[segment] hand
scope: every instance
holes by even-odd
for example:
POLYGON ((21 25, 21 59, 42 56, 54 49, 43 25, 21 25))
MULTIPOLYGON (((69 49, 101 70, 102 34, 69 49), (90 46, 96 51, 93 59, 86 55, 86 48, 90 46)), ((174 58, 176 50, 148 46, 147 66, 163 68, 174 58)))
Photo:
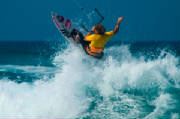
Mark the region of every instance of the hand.
POLYGON ((119 24, 124 18, 125 17, 119 17, 117 23, 119 24))
POLYGON ((94 33, 95 29, 95 25, 94 27, 92 27, 91 31, 93 31, 94 33))

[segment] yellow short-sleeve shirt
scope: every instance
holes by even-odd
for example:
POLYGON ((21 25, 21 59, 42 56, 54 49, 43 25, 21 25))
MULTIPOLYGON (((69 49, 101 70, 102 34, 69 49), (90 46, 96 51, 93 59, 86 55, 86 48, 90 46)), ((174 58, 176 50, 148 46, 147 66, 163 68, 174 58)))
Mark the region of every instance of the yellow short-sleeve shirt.
POLYGON ((91 41, 90 46, 91 47, 100 48, 104 48, 105 45, 110 38, 112 38, 112 37, 114 34, 114 32, 112 31, 108 32, 104 32, 106 33, 103 35, 97 34, 93 34, 85 37, 86 42, 87 41, 91 41))

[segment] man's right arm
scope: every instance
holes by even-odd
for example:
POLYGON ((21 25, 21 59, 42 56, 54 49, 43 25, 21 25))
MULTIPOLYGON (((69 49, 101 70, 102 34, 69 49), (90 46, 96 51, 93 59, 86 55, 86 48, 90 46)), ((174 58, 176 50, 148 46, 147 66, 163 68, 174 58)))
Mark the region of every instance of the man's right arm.
POLYGON ((92 39, 90 35, 92 35, 92 31, 93 33, 95 31, 95 27, 96 26, 92 27, 91 31, 86 35, 84 40, 89 41, 93 40, 92 39))
POLYGON ((116 25, 113 31, 115 35, 117 32, 118 32, 120 23, 124 18, 123 17, 119 17, 116 25))

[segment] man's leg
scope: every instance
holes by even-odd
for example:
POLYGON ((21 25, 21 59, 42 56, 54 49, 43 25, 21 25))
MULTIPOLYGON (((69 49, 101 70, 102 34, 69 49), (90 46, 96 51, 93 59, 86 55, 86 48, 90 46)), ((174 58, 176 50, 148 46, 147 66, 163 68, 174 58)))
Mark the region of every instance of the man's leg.
POLYGON ((60 30, 63 34, 65 36, 68 38, 71 37, 71 33, 67 30, 64 28, 60 29, 60 30))
POLYGON ((78 43, 79 39, 79 34, 77 30, 75 29, 74 28, 71 32, 71 36, 75 42, 76 43, 78 43))
POLYGON ((73 29, 71 33, 71 35, 75 42, 78 43, 79 42, 82 46, 83 48, 89 45, 90 42, 84 40, 84 37, 82 33, 75 29, 73 29))

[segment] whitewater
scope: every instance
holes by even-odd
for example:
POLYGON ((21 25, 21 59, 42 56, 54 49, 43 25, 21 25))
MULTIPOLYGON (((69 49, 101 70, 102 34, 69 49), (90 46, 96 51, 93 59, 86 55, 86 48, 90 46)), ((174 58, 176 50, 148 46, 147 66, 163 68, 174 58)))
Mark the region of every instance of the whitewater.
POLYGON ((67 48, 57 52, 52 61, 53 66, 49 66, 17 65, 13 65, 9 64, 0 66, 0 71, 18 74, 20 75, 14 76, 16 80, 12 80, 7 76, 1 76, 0 85, 0 119, 48 119, 176 119, 180 118, 180 108, 179 110, 180 102, 180 82, 179 78, 180 76, 179 57, 165 50, 161 50, 160 54, 154 59, 147 58, 142 54, 137 57, 130 52, 130 44, 128 45, 123 44, 119 46, 113 46, 105 49, 105 55, 103 59, 99 60, 87 55, 78 47, 72 44, 67 44, 67 48), (16 81, 25 79, 25 78, 31 80, 30 82, 26 81, 19 83, 16 81), (33 75, 32 77, 28 77, 28 75, 33 75))

